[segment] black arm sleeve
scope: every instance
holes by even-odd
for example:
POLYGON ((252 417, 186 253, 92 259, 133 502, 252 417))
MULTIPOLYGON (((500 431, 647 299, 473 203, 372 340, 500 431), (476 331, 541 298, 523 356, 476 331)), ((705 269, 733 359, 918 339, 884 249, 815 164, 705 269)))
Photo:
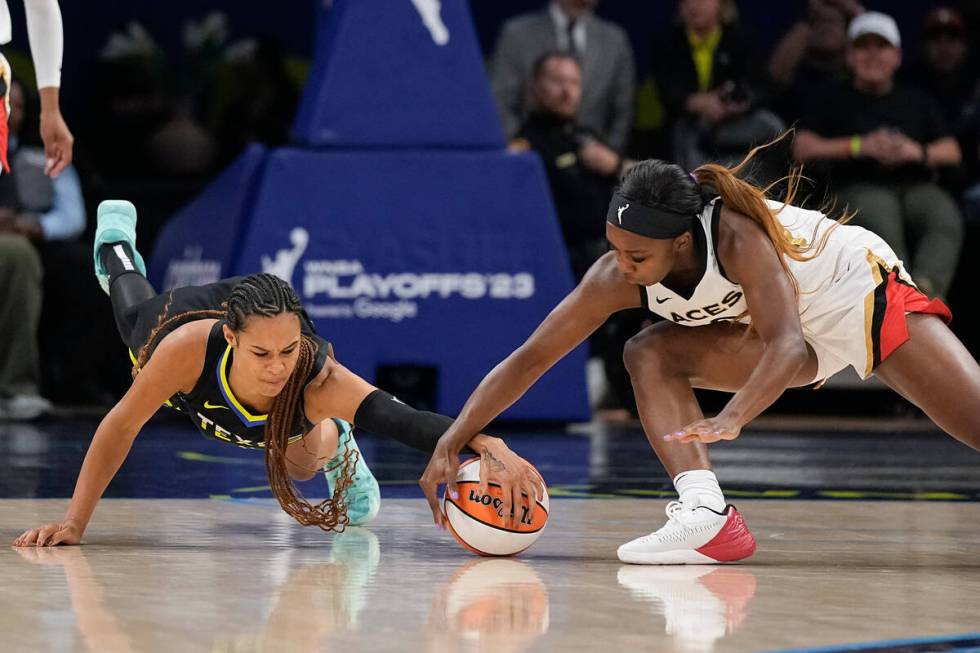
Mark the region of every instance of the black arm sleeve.
MULTIPOLYGON (((382 390, 375 390, 364 399, 357 409, 354 418, 354 425, 359 428, 394 439, 408 446, 422 451, 433 452, 441 435, 453 424, 452 418, 426 411, 419 411, 403 403, 392 395, 382 390)), ((468 447, 463 451, 472 452, 468 447)))

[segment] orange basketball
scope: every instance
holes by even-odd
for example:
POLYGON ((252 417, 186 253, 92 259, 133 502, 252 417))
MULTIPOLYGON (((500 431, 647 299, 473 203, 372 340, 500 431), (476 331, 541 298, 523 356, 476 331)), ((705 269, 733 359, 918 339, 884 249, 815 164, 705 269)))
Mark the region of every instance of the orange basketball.
POLYGON ((480 458, 474 458, 462 463, 457 478, 459 499, 453 500, 446 494, 443 498, 443 509, 453 535, 464 547, 477 554, 487 556, 503 556, 516 554, 526 549, 539 538, 547 522, 550 504, 547 493, 529 510, 526 505, 519 505, 520 519, 515 528, 509 525, 503 511, 502 493, 498 485, 491 483, 486 494, 481 494, 479 490, 480 458))

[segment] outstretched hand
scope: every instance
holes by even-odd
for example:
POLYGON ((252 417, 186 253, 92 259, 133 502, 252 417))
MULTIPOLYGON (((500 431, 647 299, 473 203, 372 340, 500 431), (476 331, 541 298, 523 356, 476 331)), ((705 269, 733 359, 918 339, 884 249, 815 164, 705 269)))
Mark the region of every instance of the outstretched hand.
POLYGON ((52 178, 56 177, 72 162, 74 137, 71 133, 60 112, 60 111, 41 112, 40 133, 44 145, 45 155, 45 174, 52 178))
MULTIPOLYGON (((514 452, 500 438, 486 438, 480 444, 478 451, 481 461, 478 492, 485 495, 491 485, 500 486, 502 514, 508 517, 511 526, 516 525, 521 515, 520 507, 526 503, 529 511, 535 502, 545 496, 545 484, 532 466, 514 452)), ((457 477, 460 465, 458 452, 451 449, 447 441, 441 438, 419 482, 428 502, 435 524, 445 530, 449 525, 440 503, 438 492, 439 486, 445 484, 448 497, 458 499, 457 477)))
POLYGON ((689 424, 678 431, 662 436, 665 441, 673 441, 686 443, 697 441, 705 443, 711 443, 723 440, 735 440, 739 435, 742 427, 735 423, 720 417, 697 420, 689 424))
POLYGON ((47 524, 39 528, 32 529, 24 532, 13 542, 13 547, 36 546, 75 545, 81 543, 82 530, 74 521, 67 521, 47 524))
POLYGON ((439 441, 419 482, 431 510, 435 524, 440 528, 447 529, 446 517, 440 505, 438 494, 438 487, 442 484, 446 484, 446 491, 451 498, 458 499, 458 492, 456 481, 460 464, 458 451, 452 450, 448 445, 448 441, 443 437, 439 441))

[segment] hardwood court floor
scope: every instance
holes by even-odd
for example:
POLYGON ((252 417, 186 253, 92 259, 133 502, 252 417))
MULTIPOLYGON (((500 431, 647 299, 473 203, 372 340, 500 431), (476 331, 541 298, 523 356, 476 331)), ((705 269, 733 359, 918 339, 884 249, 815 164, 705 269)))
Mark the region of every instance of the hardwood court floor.
MULTIPOLYGON (((42 549, 0 549, 0 629, 3 651, 183 652, 198 651, 495 651, 669 651, 692 653, 764 651, 889 639, 930 637, 980 631, 980 504, 974 502, 740 501, 740 507, 759 542, 759 552, 745 565, 717 567, 650 567, 622 565, 615 558, 616 545, 662 524, 664 502, 656 499, 553 500, 551 520, 539 543, 517 559, 478 559, 432 526, 427 507, 421 499, 385 499, 379 518, 370 526, 335 536, 299 526, 268 500, 110 499, 101 502, 82 547, 42 549)), ((21 528, 61 517, 67 503, 62 499, 7 499, 0 501, 0 537, 10 542, 21 528)))

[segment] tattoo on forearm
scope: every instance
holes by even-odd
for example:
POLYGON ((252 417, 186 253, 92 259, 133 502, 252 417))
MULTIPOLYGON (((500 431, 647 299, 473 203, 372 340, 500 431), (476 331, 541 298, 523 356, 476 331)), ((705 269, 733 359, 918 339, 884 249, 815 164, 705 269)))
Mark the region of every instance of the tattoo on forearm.
POLYGON ((490 471, 497 472, 505 471, 506 467, 504 463, 492 455, 488 448, 483 447, 481 455, 482 455, 483 459, 487 461, 489 465, 490 471))

